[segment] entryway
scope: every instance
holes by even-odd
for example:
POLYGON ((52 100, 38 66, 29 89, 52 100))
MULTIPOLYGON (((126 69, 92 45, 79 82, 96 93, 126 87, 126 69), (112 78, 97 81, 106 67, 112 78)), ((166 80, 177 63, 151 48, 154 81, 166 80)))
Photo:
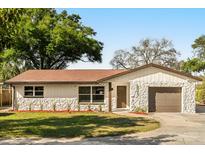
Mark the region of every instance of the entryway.
POLYGON ((127 106, 127 95, 126 97, 127 93, 127 87, 125 86, 117 86, 117 108, 126 108, 127 106))

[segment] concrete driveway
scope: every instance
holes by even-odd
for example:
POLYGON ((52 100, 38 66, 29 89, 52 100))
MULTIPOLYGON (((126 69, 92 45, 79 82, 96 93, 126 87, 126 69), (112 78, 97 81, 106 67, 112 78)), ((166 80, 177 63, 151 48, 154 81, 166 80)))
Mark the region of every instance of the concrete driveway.
MULTIPOLYGON (((170 113, 153 113, 155 114, 151 114, 147 117, 153 118, 160 121, 162 127, 158 129, 153 131, 142 133, 127 135, 122 136, 110 137, 96 138, 86 139, 82 141, 73 142, 72 144, 124 144, 145 145, 172 144, 205 144, 205 114, 190 114, 170 113)), ((137 115, 128 114, 131 116, 135 116, 137 115)))
MULTIPOLYGON (((156 113, 146 116, 155 119, 161 121, 161 128, 153 131, 142 133, 127 135, 122 136, 106 137, 91 138, 83 139, 79 138, 69 139, 64 138, 58 139, 42 138, 44 139, 27 139, 29 138, 16 139, 0 140, 0 144, 122 144, 137 145, 144 144, 142 145, 174 144, 205 144, 205 114, 198 114, 200 113, 192 114, 167 113, 156 113)), ((123 114, 131 116, 136 116, 135 114, 125 113, 117 113, 119 114, 123 114)))

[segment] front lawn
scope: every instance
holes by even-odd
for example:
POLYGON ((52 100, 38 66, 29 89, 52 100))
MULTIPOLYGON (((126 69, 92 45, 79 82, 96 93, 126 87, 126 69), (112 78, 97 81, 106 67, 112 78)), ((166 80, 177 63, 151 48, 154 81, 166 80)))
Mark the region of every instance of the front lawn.
POLYGON ((120 116, 115 114, 105 113, 50 113, 34 112, 30 113, 26 112, 20 112, 15 113, 0 113, 0 138, 19 137, 53 137, 57 138, 62 137, 87 137, 108 136, 117 135, 147 131, 155 129, 159 127, 159 123, 157 121, 141 117, 134 117, 120 116))

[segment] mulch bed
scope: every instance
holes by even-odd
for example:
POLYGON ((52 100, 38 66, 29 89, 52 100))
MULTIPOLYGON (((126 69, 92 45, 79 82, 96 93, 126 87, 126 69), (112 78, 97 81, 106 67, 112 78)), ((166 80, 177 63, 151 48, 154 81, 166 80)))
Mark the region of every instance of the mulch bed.
POLYGON ((148 115, 148 113, 142 112, 129 112, 133 114, 134 114, 147 115, 148 115))
POLYGON ((57 111, 49 110, 8 110, 11 112, 40 112, 45 113, 43 112, 48 113, 46 112, 53 113, 57 113, 55 112, 62 113, 66 113, 64 112, 69 113, 76 113, 74 112, 79 113, 85 113, 94 112, 98 112, 96 111, 89 110, 87 111, 76 111, 68 110, 70 111, 66 110, 57 111))

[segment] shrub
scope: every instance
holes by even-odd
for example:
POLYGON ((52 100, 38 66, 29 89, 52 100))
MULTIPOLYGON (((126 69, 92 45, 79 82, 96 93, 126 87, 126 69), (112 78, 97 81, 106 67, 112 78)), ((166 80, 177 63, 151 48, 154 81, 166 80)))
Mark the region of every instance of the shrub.
POLYGON ((56 104, 54 102, 53 107, 53 111, 56 111, 56 104))
POLYGON ((102 105, 99 105, 99 112, 102 112, 102 105))
POLYGON ((32 103, 29 103, 29 111, 31 111, 31 109, 32 103))
POLYGON ((40 106, 40 110, 43 110, 43 104, 41 102, 40 106))
POLYGON ((78 104, 78 111, 80 111, 80 104, 78 104))
POLYGON ((197 102, 205 104, 205 79, 200 86, 199 84, 196 88, 196 100, 197 102))
POLYGON ((147 108, 145 107, 136 107, 135 110, 135 112, 143 112, 143 113, 147 112, 147 108))
POLYGON ((67 106, 67 110, 70 111, 71 109, 71 105, 69 103, 67 106))
POLYGON ((88 107, 88 111, 91 111, 91 106, 89 102, 88 107))
POLYGON ((19 106, 20 106, 17 102, 16 106, 16 110, 19 110, 19 106))

